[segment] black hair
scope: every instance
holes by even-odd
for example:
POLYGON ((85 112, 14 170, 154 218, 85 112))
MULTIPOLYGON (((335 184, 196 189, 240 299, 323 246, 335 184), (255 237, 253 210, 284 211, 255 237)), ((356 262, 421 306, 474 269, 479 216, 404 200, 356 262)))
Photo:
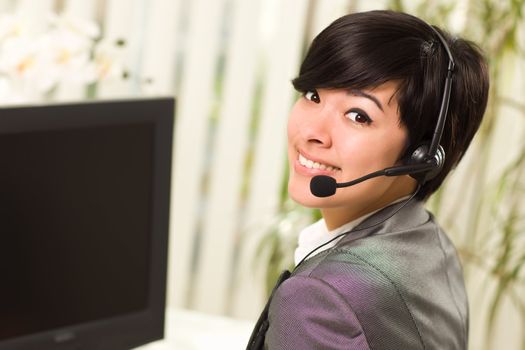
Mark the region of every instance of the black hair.
MULTIPOLYGON (((366 89, 378 86, 388 81, 397 81, 398 87, 395 96, 399 107, 400 123, 407 128, 409 136, 407 148, 399 159, 405 158, 423 142, 430 142, 436 124, 441 102, 449 58, 437 35, 426 22, 409 14, 385 10, 355 13, 339 18, 322 31, 313 41, 300 68, 299 76, 292 81, 294 88, 302 93, 321 88, 335 89, 340 88, 366 89)), ((441 184, 447 175, 461 160, 480 124, 487 104, 489 84, 488 69, 485 58, 477 45, 464 39, 456 38, 434 26, 446 40, 455 61, 450 103, 443 135, 440 143, 445 150, 446 158, 441 172, 434 178, 423 184, 417 195, 418 199, 426 200, 441 184)))

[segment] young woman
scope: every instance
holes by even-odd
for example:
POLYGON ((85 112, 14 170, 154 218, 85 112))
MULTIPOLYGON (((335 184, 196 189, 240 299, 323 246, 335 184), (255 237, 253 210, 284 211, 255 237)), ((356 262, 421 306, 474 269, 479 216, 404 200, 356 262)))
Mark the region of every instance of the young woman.
POLYGON ((487 66, 478 48, 468 41, 453 37, 413 16, 389 11, 373 11, 348 15, 335 21, 315 38, 292 85, 302 94, 291 111, 288 127, 288 150, 290 173, 288 190, 292 199, 307 207, 320 208, 324 219, 301 231, 296 252, 296 267, 292 273, 285 273, 277 285, 253 332, 247 349, 305 350, 310 349, 467 349, 468 331, 468 306, 461 266, 455 249, 431 213, 424 209, 424 202, 439 186, 463 156, 480 124, 486 106, 489 86, 487 66), (334 184, 355 180, 348 188, 334 184))

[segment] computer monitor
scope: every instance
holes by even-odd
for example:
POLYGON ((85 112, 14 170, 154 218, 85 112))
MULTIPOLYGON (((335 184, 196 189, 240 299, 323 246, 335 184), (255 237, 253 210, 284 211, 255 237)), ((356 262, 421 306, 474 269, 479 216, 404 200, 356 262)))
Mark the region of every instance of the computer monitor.
POLYGON ((59 349, 128 349, 163 338, 165 307, 169 214, 170 177, 174 108, 173 97, 0 108, 0 350, 59 349))

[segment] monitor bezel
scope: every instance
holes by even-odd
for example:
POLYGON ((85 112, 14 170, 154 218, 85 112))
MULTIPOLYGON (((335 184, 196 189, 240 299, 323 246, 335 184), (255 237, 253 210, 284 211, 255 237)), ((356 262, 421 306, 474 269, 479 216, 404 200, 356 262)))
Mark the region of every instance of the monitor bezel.
POLYGON ((24 106, 0 107, 0 135, 10 133, 43 130, 52 130, 146 122, 154 124, 154 153, 151 224, 152 233, 150 250, 149 293, 147 306, 145 310, 59 328, 0 341, 0 350, 63 349, 127 349, 139 346, 164 337, 167 275, 169 218, 172 148, 175 98, 171 97, 157 97, 114 100, 103 100, 24 106))

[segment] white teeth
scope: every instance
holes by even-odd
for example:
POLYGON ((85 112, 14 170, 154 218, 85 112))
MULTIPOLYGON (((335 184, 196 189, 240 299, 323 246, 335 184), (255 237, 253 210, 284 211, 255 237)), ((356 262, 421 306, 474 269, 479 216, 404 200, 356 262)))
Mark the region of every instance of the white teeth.
POLYGON ((335 171, 340 169, 330 166, 321 163, 315 162, 304 157, 303 155, 299 154, 299 163, 304 166, 311 169, 318 169, 330 171, 335 171))

